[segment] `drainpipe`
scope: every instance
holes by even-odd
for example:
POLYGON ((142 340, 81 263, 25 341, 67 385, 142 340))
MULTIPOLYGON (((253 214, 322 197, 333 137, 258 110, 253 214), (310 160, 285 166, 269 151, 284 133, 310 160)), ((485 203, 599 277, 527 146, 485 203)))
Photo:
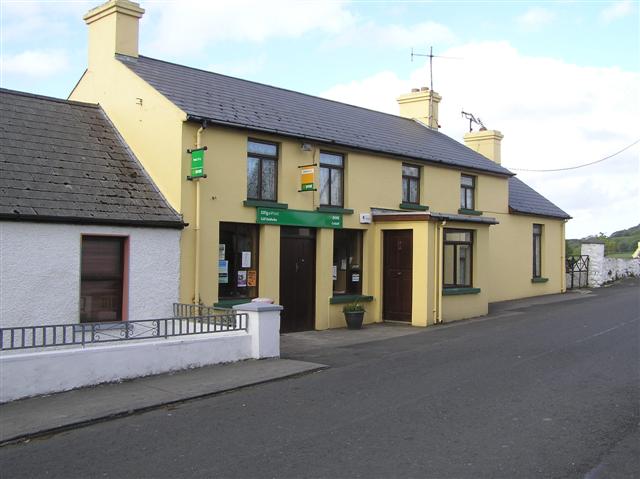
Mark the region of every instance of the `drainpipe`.
MULTIPOLYGON (((194 290, 194 304, 200 304, 200 195, 200 178, 195 181, 196 185, 196 194, 195 217, 194 225, 195 239, 194 290)), ((201 126, 198 130, 196 136, 196 149, 202 148, 202 134, 206 127, 207 126, 206 121, 203 121, 201 126)))
POLYGON ((438 282, 439 246, 438 248, 439 240, 439 222, 436 222, 435 226, 434 237, 434 275, 433 306, 433 323, 437 325, 438 299, 438 282))
POLYGON ((442 271, 443 269, 443 229, 447 222, 443 221, 436 224, 435 246, 436 250, 436 261, 434 261, 434 323, 438 324, 443 322, 442 317, 442 301, 443 279, 442 271))

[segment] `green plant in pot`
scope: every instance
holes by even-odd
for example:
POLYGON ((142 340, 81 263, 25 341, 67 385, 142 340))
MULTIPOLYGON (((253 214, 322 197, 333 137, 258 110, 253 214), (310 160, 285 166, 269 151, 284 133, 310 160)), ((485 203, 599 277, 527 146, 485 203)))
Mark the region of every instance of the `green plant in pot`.
POLYGON ((348 304, 343 307, 343 311, 348 329, 361 329, 363 322, 365 310, 361 304, 356 301, 356 302, 348 304))

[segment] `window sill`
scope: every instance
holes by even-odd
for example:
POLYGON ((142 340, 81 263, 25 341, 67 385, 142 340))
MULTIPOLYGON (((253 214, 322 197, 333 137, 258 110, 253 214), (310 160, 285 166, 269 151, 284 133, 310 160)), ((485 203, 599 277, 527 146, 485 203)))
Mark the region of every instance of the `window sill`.
POLYGON ((544 283, 548 282, 549 279, 548 278, 540 277, 535 277, 531 279, 532 284, 533 283, 544 283))
POLYGON ((481 211, 474 210, 472 209, 460 208, 458 211, 459 214, 473 215, 478 216, 482 215, 484 213, 481 211))
POLYGON ((320 206, 316 208, 318 212, 334 213, 343 214, 347 214, 349 215, 354 213, 354 209, 348 209, 339 207, 325 206, 320 206))
POLYGON ((236 305, 252 302, 250 301, 254 298, 245 297, 247 298, 238 298, 234 299, 222 300, 213 304, 214 308, 220 308, 229 309, 236 305))
POLYGON ((402 209, 412 210, 421 211, 425 211, 429 210, 429 207, 425 205, 416 204, 410 203, 400 203, 399 207, 402 209))
POLYGON ((447 288, 443 289, 443 296, 457 295, 476 294, 481 292, 480 288, 463 287, 459 288, 447 288))
POLYGON ((278 209, 288 209, 288 204, 285 204, 276 202, 261 200, 256 200, 248 199, 242 202, 245 207, 266 207, 278 209))
POLYGON ((342 304, 358 302, 370 302, 374 300, 373 296, 363 295, 336 295, 329 299, 330 304, 342 304))

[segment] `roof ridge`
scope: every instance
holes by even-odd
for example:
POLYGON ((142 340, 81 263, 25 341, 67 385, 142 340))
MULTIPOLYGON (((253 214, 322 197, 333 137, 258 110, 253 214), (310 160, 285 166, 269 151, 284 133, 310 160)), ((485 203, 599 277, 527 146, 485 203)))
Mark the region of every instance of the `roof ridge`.
MULTIPOLYGON (((360 110, 364 110, 400 119, 408 122, 417 123, 414 119, 407 118, 402 116, 365 107, 355 105, 323 97, 278 86, 268 84, 224 74, 186 65, 150 57, 143 55, 139 55, 139 57, 154 61, 202 72, 227 78, 270 88, 313 98, 320 100, 337 104, 360 110)), ((121 54, 117 54, 117 56, 135 60, 137 58, 121 54)), ((438 131, 430 129, 425 125, 421 125, 435 133, 439 133, 444 134, 438 131)))
POLYGON ((94 103, 80 102, 80 101, 64 99, 60 98, 27 92, 0 87, 0 94, 7 94, 16 96, 20 96, 54 102, 74 105, 91 108, 99 108, 99 105, 94 103))

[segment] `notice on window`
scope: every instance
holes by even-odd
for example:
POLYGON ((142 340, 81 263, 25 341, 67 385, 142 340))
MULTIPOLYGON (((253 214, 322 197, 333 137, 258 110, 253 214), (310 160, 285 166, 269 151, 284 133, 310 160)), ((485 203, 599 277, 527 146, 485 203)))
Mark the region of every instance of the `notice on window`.
POLYGON ((353 273, 352 276, 352 282, 356 283, 359 282, 360 282, 360 274, 358 273, 353 273))
POLYGON ((219 260, 225 260, 226 258, 226 245, 224 244, 219 244, 219 260))
POLYGON ((229 280, 228 273, 228 261, 224 260, 219 260, 219 267, 218 265, 219 273, 219 284, 228 284, 229 280))
POLYGON ((337 279, 337 265, 333 265, 332 270, 332 277, 333 281, 336 281, 337 279))
POLYGON ((237 287, 246 287, 247 285, 247 271, 245 270, 238 270, 237 275, 237 287))
POLYGON ((257 271, 255 270, 249 270, 247 273, 247 286, 250 287, 255 287, 257 283, 257 271))
POLYGON ((251 266, 251 252, 249 251, 243 251, 242 254, 241 267, 244 268, 250 268, 251 266))
POLYGON ((342 258, 341 261, 340 266, 340 270, 345 271, 347 268, 347 262, 346 258, 342 258))

